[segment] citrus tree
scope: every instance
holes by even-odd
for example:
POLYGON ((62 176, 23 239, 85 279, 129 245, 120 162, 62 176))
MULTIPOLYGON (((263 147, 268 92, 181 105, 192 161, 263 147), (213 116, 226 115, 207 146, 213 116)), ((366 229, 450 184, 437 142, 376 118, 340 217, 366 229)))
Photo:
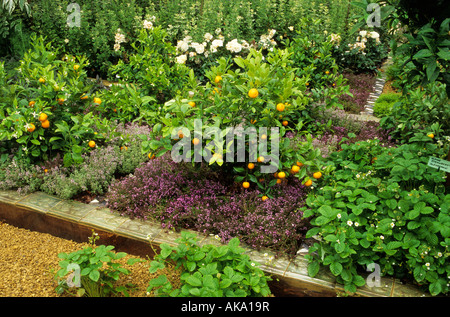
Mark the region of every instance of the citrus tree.
POLYGON ((236 182, 240 182, 245 189, 257 185, 264 194, 264 199, 270 197, 271 188, 278 183, 284 182, 291 176, 301 177, 307 186, 312 186, 312 173, 323 170, 320 161, 320 151, 312 149, 312 137, 306 137, 303 142, 288 136, 296 134, 307 134, 301 120, 296 120, 298 113, 306 108, 309 99, 305 96, 307 77, 297 77, 290 58, 292 53, 286 50, 273 50, 265 59, 260 51, 253 50, 244 58, 239 56, 233 60, 234 64, 224 58, 220 59, 217 66, 212 67, 205 75, 210 80, 204 85, 199 86, 192 71, 186 91, 165 104, 160 115, 156 116, 152 139, 143 141, 143 151, 159 156, 171 150, 173 160, 190 161, 195 164, 206 162, 213 167, 220 168, 234 174, 236 182), (239 66, 234 70, 234 65, 239 66))
POLYGON ((34 37, 32 44, 33 48, 26 53, 20 62, 20 66, 14 71, 14 77, 6 76, 5 85, 2 90, 3 100, 0 104, 0 141, 9 141, 2 142, 4 151, 7 147, 16 150, 18 155, 24 156, 29 160, 46 160, 57 153, 63 153, 65 166, 82 161, 82 154, 95 146, 95 141, 102 138, 102 131, 109 126, 105 120, 101 120, 88 112, 90 108, 98 106, 103 101, 91 94, 94 85, 89 84, 84 69, 89 63, 83 56, 66 56, 59 60, 58 52, 52 48, 50 43, 45 43, 42 37, 34 37))

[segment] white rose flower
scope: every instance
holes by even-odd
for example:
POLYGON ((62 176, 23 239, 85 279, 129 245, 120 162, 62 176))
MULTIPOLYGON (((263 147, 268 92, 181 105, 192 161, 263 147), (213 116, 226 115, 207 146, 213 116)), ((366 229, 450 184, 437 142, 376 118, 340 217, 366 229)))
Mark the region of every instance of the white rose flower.
POLYGON ((176 62, 180 64, 184 64, 187 60, 187 55, 181 55, 177 57, 176 58, 176 62))
POLYGON ((153 23, 150 21, 144 20, 143 23, 143 28, 146 29, 152 29, 153 27, 153 23))
POLYGON ((209 33, 207 33, 204 35, 204 39, 208 42, 209 42, 213 39, 213 35, 209 33))

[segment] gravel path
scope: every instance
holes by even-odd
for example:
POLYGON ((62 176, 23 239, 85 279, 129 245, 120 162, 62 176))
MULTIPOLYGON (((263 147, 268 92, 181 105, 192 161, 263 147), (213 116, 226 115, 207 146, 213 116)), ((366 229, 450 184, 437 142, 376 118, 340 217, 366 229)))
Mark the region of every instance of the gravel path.
MULTIPOLYGON (((61 259, 57 258, 58 253, 64 252, 68 253, 79 250, 88 246, 87 242, 82 244, 52 236, 48 234, 31 231, 24 229, 15 227, 0 221, 0 297, 56 297, 60 296, 54 291, 57 284, 53 274, 59 270, 58 264, 61 259)), ((147 294, 146 288, 150 279, 157 276, 151 276, 148 270, 149 262, 147 261, 128 266, 126 262, 130 257, 137 258, 136 256, 129 255, 117 261, 132 272, 128 275, 125 275, 120 281, 122 284, 131 283, 137 286, 137 289, 131 293, 131 297, 138 297, 151 296, 154 294, 147 294)), ((161 271, 161 273, 166 273, 170 279, 176 279, 176 274, 165 271, 161 271)))

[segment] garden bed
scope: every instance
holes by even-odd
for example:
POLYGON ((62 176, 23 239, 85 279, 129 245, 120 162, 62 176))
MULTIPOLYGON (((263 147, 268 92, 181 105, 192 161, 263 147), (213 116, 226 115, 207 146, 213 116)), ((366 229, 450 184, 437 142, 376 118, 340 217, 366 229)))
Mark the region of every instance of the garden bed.
MULTIPOLYGON (((20 252, 19 265, 9 261, 3 263, 5 281, 12 281, 10 285, 16 285, 18 270, 27 275, 20 278, 20 283, 33 288, 19 287, 19 291, 1 289, 1 296, 57 296, 53 289, 57 285, 50 269, 57 269, 58 262, 57 253, 75 251, 86 246, 93 229, 100 238, 96 244, 113 245, 116 251, 127 252, 128 256, 121 263, 131 257, 145 259, 152 258, 161 243, 175 244, 178 234, 168 232, 152 222, 127 220, 106 210, 100 211, 87 205, 83 208, 76 202, 64 202, 57 198, 38 193, 27 196, 20 196, 13 192, 1 192, 0 209, 0 230, 8 234, 0 237, 18 237, 7 240, 1 250, 6 257, 20 252), (45 239, 46 244, 36 243, 40 238, 45 239), (31 272, 31 268, 36 265, 37 269, 31 272), (40 253, 47 256, 41 258, 40 253), (37 285, 38 280, 43 285, 37 285)), ((267 255, 245 247, 247 252, 254 261, 258 262, 266 273, 274 278, 269 284, 273 295, 279 297, 333 297, 343 295, 343 289, 325 269, 315 278, 309 277, 306 271, 306 263, 303 257, 304 250, 293 260, 284 257, 270 260, 267 255)), ((352 296, 373 297, 406 297, 426 296, 415 287, 390 278, 381 278, 380 287, 364 287, 352 296)), ((128 266, 132 273, 121 282, 125 283, 132 282, 139 286, 132 296, 153 296, 144 290, 150 278, 156 276, 149 273, 147 263, 128 266)), ((203 236, 198 232, 201 244, 221 244, 213 237, 203 236)), ((168 272, 176 281, 177 275, 168 272)))

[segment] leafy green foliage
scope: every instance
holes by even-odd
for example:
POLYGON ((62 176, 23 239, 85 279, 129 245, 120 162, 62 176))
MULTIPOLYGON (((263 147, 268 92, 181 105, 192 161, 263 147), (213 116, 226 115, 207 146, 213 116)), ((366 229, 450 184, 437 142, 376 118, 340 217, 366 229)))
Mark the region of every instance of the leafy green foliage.
MULTIPOLYGON (((122 274, 128 275, 130 270, 124 269, 120 263, 114 262, 128 255, 124 252, 113 252, 114 246, 95 245, 95 240, 91 240, 90 245, 83 249, 68 254, 63 252, 57 255, 62 259, 59 263, 61 269, 56 273, 56 277, 60 279, 66 277, 74 269, 72 264, 76 264, 79 268, 80 280, 80 286, 76 291, 77 296, 99 297, 110 296, 120 292, 128 297, 128 289, 124 286, 115 287, 115 282, 117 282, 122 274)), ((60 280, 59 284, 55 290, 59 293, 66 292, 72 293, 72 290, 67 283, 67 280, 60 280)), ((137 259, 129 259, 127 263, 131 265, 137 261, 137 259)), ((91 238, 95 238, 95 232, 91 238)))
POLYGON ((212 244, 198 245, 195 234, 187 232, 182 232, 177 246, 171 246, 167 244, 161 244, 161 251, 150 264, 150 273, 155 273, 169 265, 181 270, 181 288, 174 288, 165 275, 160 275, 149 282, 148 292, 154 290, 157 296, 182 297, 265 297, 271 294, 267 282, 271 280, 259 267, 257 263, 252 262, 248 255, 244 254, 244 249, 239 246, 239 241, 236 237, 229 241, 228 245, 217 246, 212 244))
POLYGON ((387 93, 379 96, 375 103, 373 108, 375 116, 380 117, 388 116, 391 112, 391 110, 394 104, 400 100, 401 96, 400 94, 396 93, 387 93))
POLYGON ((417 132, 422 132, 426 134, 432 133, 437 137, 444 139, 445 136, 449 136, 450 132, 448 122, 450 122, 450 116, 449 99, 446 93, 446 85, 439 83, 432 83, 422 88, 418 88, 410 91, 407 95, 403 95, 399 102, 395 103, 391 110, 391 115, 381 119, 380 123, 383 128, 391 131, 391 135, 397 140, 402 143, 410 142, 410 138, 417 132))

